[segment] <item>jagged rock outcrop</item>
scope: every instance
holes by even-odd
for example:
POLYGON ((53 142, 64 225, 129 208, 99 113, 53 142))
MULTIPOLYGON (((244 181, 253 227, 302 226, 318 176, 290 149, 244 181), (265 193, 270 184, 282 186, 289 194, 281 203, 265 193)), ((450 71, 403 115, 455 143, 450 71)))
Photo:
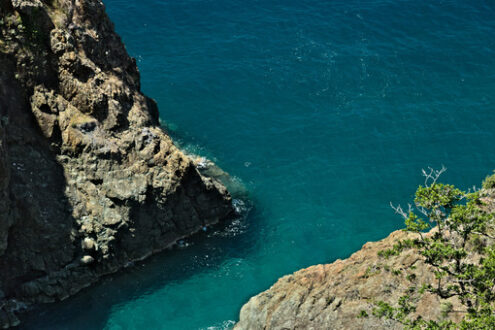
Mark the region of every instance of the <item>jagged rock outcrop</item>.
MULTIPOLYGON (((423 283, 434 283, 435 275, 413 248, 406 250, 397 256, 386 258, 380 257, 378 253, 392 248, 399 240, 413 238, 414 234, 401 231, 395 231, 382 241, 366 243, 361 249, 345 260, 337 260, 331 264, 313 266, 280 278, 270 289, 251 298, 241 309, 239 322, 235 325, 235 329, 400 329, 404 328, 400 323, 384 318, 379 318, 372 315, 377 302, 382 301, 395 305, 400 297, 408 293, 410 288, 420 288, 423 283)), ((410 318, 420 316, 427 320, 441 320, 447 318, 458 322, 466 311, 456 298, 444 300, 433 294, 426 293, 419 296, 416 302, 417 308, 410 318)))
POLYGON ((199 173, 193 161, 174 146, 171 140, 159 127, 157 106, 154 101, 140 93, 140 80, 135 60, 130 58, 99 0, 1 0, 0 5, 0 326, 11 326, 19 323, 13 311, 24 304, 47 302, 64 299, 96 281, 101 275, 117 271, 131 261, 144 258, 171 245, 178 239, 232 216, 233 210, 230 196, 220 183, 199 173))

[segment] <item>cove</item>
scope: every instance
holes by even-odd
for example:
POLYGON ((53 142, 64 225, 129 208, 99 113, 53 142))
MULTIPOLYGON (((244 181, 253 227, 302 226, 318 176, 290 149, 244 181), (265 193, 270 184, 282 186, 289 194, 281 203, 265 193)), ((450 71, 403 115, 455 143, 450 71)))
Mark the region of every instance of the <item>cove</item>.
POLYGON ((495 121, 495 6, 485 1, 336 1, 142 0, 106 0, 107 10, 131 55, 136 57, 141 74, 143 92, 157 100, 164 125, 177 142, 189 151, 212 159, 247 189, 249 195, 241 197, 253 207, 245 218, 224 230, 206 233, 194 239, 189 247, 163 253, 118 275, 107 278, 99 284, 66 301, 34 311, 24 323, 25 328, 48 329, 220 329, 230 327, 237 318, 240 307, 249 297, 266 289, 279 277, 305 267, 347 257, 368 241, 382 238, 403 224, 388 206, 390 201, 404 204, 410 201, 418 184, 422 184, 421 169, 428 166, 449 168, 441 179, 463 188, 479 182, 494 169, 495 121))

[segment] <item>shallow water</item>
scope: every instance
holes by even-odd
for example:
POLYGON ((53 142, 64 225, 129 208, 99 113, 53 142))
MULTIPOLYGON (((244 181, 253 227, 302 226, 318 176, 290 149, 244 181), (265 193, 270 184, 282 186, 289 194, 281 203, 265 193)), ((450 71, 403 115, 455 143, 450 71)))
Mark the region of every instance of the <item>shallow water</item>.
POLYGON ((143 91, 157 100, 165 125, 180 145, 191 151, 211 158, 245 186, 254 207, 246 219, 221 234, 208 233, 196 239, 190 247, 162 254, 119 275, 107 278, 99 285, 63 303, 48 306, 31 314, 24 327, 42 329, 179 329, 224 328, 232 326, 242 305, 250 296, 266 289, 280 276, 310 265, 329 262, 348 256, 367 241, 380 239, 402 225, 389 206, 389 201, 407 203, 422 180, 420 173, 422 167, 445 165, 448 169, 443 179, 465 188, 478 183, 495 168, 495 5, 489 1, 420 1, 416 0, 346 1, 300 0, 296 1, 184 0, 106 0, 107 9, 132 56, 137 58, 142 77, 143 91))

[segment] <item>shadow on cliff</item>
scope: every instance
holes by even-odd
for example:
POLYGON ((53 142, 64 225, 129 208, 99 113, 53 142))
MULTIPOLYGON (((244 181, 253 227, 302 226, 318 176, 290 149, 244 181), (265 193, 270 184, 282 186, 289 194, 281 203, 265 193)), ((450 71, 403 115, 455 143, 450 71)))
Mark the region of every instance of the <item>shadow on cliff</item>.
MULTIPOLYGON (((223 263, 230 259, 243 259, 253 252, 258 235, 261 216, 253 207, 245 216, 232 224, 219 225, 215 228, 211 228, 205 233, 200 233, 185 241, 182 247, 178 246, 155 255, 143 262, 138 263, 118 273, 104 277, 99 283, 62 302, 40 306, 23 317, 22 329, 84 329, 91 328, 100 329, 105 328, 115 306, 134 301, 174 283, 181 283, 193 277, 219 269, 223 263)), ((214 286, 222 286, 220 277, 208 284, 214 286)), ((184 315, 189 312, 184 310, 184 315)))
MULTIPOLYGON (((171 284, 183 282, 193 277, 219 269, 228 259, 244 259, 254 251, 259 235, 261 215, 253 206, 254 204, 245 188, 240 184, 224 178, 229 175, 215 167, 212 172, 221 171, 220 175, 214 175, 228 186, 233 193, 234 205, 243 209, 241 217, 231 222, 220 224, 183 241, 173 248, 162 252, 117 273, 103 277, 97 284, 64 301, 46 305, 37 306, 34 310, 22 315, 21 329, 69 329, 105 328, 113 310, 117 306, 130 302, 166 287, 171 284)), ((223 284, 211 282, 211 285, 218 286, 223 284)))
POLYGON ((62 167, 57 161, 49 143, 43 136, 32 114, 25 89, 15 78, 16 70, 16 60, 6 54, 0 54, 0 114, 5 130, 6 151, 0 157, 7 168, 2 179, 7 197, 8 208, 3 212, 1 221, 10 225, 0 234, 6 235, 7 241, 6 249, 0 252, 0 289, 4 291, 6 297, 17 295, 20 284, 34 279, 60 269, 73 260, 76 252, 71 236, 71 232, 75 222, 70 205, 65 195, 66 182, 62 167))

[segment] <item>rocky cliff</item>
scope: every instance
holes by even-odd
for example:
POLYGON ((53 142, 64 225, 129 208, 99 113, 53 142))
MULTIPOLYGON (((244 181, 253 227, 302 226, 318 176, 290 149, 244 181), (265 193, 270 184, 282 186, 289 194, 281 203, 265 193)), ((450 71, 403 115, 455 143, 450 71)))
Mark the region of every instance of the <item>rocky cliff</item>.
MULTIPOLYGON (((425 212, 432 224, 438 224, 427 233, 422 232, 425 223, 414 215, 406 213, 400 208, 396 210, 405 217, 410 231, 397 231, 381 241, 368 243, 346 260, 338 260, 331 264, 310 267, 279 279, 270 289, 252 298, 243 306, 235 329, 402 329, 407 322, 417 322, 414 328, 453 329, 452 322, 464 329, 492 329, 493 325, 491 305, 493 297, 493 249, 495 242, 495 174, 486 178, 481 189, 473 193, 462 192, 451 185, 434 184, 442 171, 438 171, 430 186, 417 188, 415 203, 425 212)), ((433 176, 425 174, 427 180, 433 176)))
POLYGON ((28 304, 48 302, 64 299, 95 282, 102 275, 114 272, 135 260, 142 259, 207 226, 229 218, 233 213, 230 195, 220 183, 199 173, 193 161, 174 146, 171 140, 159 127, 157 106, 154 101, 140 93, 140 80, 135 60, 130 58, 99 0, 0 0, 0 326, 8 327, 19 323, 13 311, 28 304))
MULTIPOLYGON (((429 267, 423 262, 423 258, 412 249, 406 251, 399 255, 388 258, 378 256, 379 252, 390 249, 400 240, 413 238, 414 234, 401 231, 395 231, 382 241, 366 243, 361 249, 345 260, 338 260, 331 264, 312 266, 281 278, 269 289, 252 298, 242 308, 239 321, 234 329, 403 329, 400 323, 384 318, 379 318, 372 315, 377 302, 383 301, 393 305, 412 288, 419 288, 424 283, 434 283, 435 276, 429 267)), ((416 300, 417 309, 410 317, 420 316, 427 320, 441 320, 447 318, 456 321, 460 320, 464 314, 464 309, 456 298, 445 300, 433 294, 425 293, 416 300)))

